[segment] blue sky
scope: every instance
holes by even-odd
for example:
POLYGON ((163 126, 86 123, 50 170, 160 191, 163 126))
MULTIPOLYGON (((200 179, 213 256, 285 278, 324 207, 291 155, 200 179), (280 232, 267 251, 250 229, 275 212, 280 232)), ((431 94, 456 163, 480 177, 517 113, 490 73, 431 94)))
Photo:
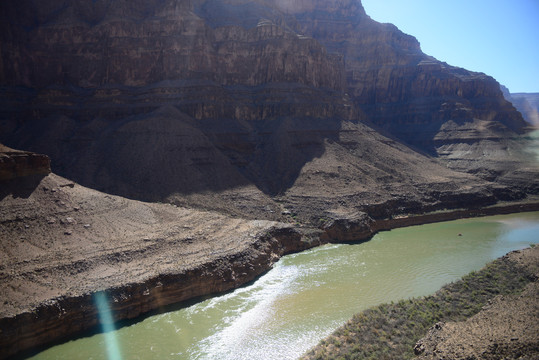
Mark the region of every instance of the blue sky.
POLYGON ((539 92, 539 0, 361 0, 368 15, 376 21, 393 23, 402 31, 415 37, 420 41, 423 52, 447 63, 474 71, 480 71, 492 76, 512 92, 539 92))

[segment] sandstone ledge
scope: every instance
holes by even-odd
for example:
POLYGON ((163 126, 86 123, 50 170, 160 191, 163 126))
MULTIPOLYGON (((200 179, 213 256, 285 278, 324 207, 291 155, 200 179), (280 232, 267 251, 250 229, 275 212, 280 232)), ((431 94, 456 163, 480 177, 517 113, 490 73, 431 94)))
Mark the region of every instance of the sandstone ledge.
POLYGON ((51 171, 50 160, 48 156, 40 154, 36 154, 31 152, 13 150, 1 144, 0 145, 0 181, 11 180, 34 175, 39 175, 43 176, 48 175, 51 171))
POLYGON ((531 201, 529 202, 520 202, 499 204, 480 208, 468 209, 443 210, 429 213, 419 214, 412 214, 405 216, 397 216, 387 219, 380 219, 374 220, 365 213, 361 213, 334 219, 324 225, 324 232, 321 236, 322 242, 354 242, 367 240, 380 231, 389 230, 403 227, 468 218, 524 212, 539 211, 539 201, 531 201))

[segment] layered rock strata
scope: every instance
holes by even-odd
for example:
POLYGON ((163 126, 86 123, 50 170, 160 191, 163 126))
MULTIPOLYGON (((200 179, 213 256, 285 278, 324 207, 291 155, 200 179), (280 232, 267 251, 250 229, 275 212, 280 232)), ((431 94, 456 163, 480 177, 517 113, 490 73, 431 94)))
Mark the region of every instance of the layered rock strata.
POLYGON ((0 145, 0 181, 6 181, 31 176, 46 176, 51 172, 49 156, 22 151, 13 150, 1 144, 0 145))
POLYGON ((522 165, 515 165, 513 153, 519 151, 519 146, 515 138, 525 130, 526 124, 510 102, 505 100, 496 81, 485 74, 472 72, 446 64, 422 53, 416 39, 401 32, 392 24, 380 24, 372 21, 355 1, 339 2, 343 8, 324 11, 312 11, 304 7, 297 8, 295 16, 301 32, 316 39, 333 52, 344 54, 347 80, 347 90, 356 105, 362 109, 371 123, 401 140, 439 158, 450 167, 456 170, 473 173, 485 179, 499 181, 509 185, 518 178, 522 179, 521 183, 529 183, 533 175, 518 174, 522 165), (510 179, 504 179, 505 174, 513 174, 510 179))
MULTIPOLYGON (((359 1, 323 1, 235 0, 151 1, 135 5, 120 1, 79 2, 42 4, 10 1, 2 2, 2 32, 0 76, 3 105, 0 121, 0 139, 9 145, 48 154, 54 161, 55 171, 84 185, 115 194, 149 201, 164 200, 205 207, 204 194, 222 193, 229 197, 247 198, 252 193, 274 212, 269 198, 293 188, 304 165, 326 153, 349 123, 364 123, 394 139, 434 156, 458 172, 469 172, 489 181, 495 180, 516 191, 521 188, 532 189, 535 167, 516 158, 517 137, 525 125, 518 112, 503 98, 497 82, 486 75, 452 67, 422 53, 418 41, 389 24, 379 24, 368 17, 359 1)), ((364 126, 353 141, 358 142, 373 132, 364 126)), ((349 161, 362 162, 359 153, 349 161)), ((232 213, 242 214, 242 209, 231 209, 232 213)))

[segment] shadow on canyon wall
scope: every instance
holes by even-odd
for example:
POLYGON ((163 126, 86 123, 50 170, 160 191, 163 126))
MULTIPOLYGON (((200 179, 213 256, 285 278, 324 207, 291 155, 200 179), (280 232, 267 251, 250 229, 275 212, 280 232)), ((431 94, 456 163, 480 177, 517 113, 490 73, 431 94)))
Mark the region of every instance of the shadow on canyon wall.
POLYGON ((319 0, 292 2, 277 0, 177 0, 74 2, 55 1, 47 3, 7 0, 0 5, 0 95, 0 140, 10 146, 50 155, 54 172, 89 187, 131 198, 152 201, 166 200, 171 194, 215 193, 249 187, 270 196, 284 193, 295 184, 305 165, 325 155, 332 142, 340 142, 339 154, 313 171, 308 190, 317 189, 321 179, 345 190, 352 179, 360 190, 367 181, 376 189, 380 183, 414 183, 418 170, 424 179, 432 178, 429 167, 416 164, 430 162, 422 153, 449 159, 448 164, 459 171, 485 174, 489 181, 500 175, 512 159, 478 163, 475 158, 494 142, 491 153, 508 153, 502 142, 522 131, 523 119, 503 97, 496 81, 486 75, 452 67, 422 53, 418 41, 389 24, 378 24, 366 15, 360 1, 344 0, 333 2, 319 0), (414 145, 422 154, 413 154, 395 141, 414 145), (371 122, 373 127, 361 125, 349 130, 349 125, 371 122), (393 167, 386 164, 393 159, 405 159, 393 167), (346 169, 350 179, 339 178, 346 169), (378 142, 366 145, 369 136, 378 142), (385 138, 372 128, 383 130, 385 138), (338 159, 347 156, 346 165, 338 159))
POLYGON ((45 175, 32 175, 10 180, 6 180, 2 181, 2 185, 0 188, 0 201, 8 196, 12 196, 14 198, 22 198, 27 199, 36 189, 41 182, 45 175))
MULTIPOLYGON (((140 106, 135 102, 118 106, 108 105, 100 106, 91 100, 86 104, 66 107, 59 104, 58 96, 43 105, 36 101, 37 95, 28 100, 26 108, 22 111, 15 109, 9 116, 11 120, 2 120, 1 140, 9 146, 46 154, 51 157, 54 172, 86 186, 110 193, 147 201, 161 201, 173 194, 216 192, 252 185, 268 195, 275 195, 283 192, 293 184, 305 163, 324 154, 325 141, 338 141, 341 119, 285 116, 286 111, 304 111, 290 108, 312 106, 292 92, 279 90, 280 104, 254 105, 251 111, 259 114, 260 119, 246 120, 232 116, 196 120, 182 110, 191 112, 196 117, 196 108, 202 109, 213 106, 201 101, 196 105, 168 101, 168 105, 146 104, 140 106), (278 114, 267 114, 276 110, 278 114)), ((81 89, 70 93, 64 89, 62 98, 72 100, 81 89)), ((48 91, 40 91, 41 96, 48 91)))

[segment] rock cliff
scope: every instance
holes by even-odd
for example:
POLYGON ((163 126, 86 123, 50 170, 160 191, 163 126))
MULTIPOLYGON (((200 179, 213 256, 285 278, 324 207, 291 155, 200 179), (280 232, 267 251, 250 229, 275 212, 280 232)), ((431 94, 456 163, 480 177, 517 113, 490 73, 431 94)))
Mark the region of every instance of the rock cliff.
MULTIPOLYGON (((451 66, 422 53, 416 39, 403 33, 391 24, 382 24, 372 21, 355 1, 342 2, 346 11, 331 11, 331 6, 325 11, 300 11, 296 16, 301 32, 318 40, 329 49, 344 56, 348 92, 356 105, 364 111, 370 123, 404 142, 438 157, 455 170, 473 173, 485 179, 495 179, 507 183, 516 180, 514 175, 511 180, 504 179, 504 174, 515 174, 520 166, 513 166, 509 148, 519 146, 512 141, 516 134, 521 134, 526 126, 522 118, 510 103, 504 99, 497 82, 485 74, 472 72, 451 66)), ((529 174, 523 176, 525 184, 530 178, 529 174)))
MULTIPOLYGON (((418 41, 389 24, 379 24, 368 17, 359 1, 199 0, 188 1, 156 0, 138 4, 117 1, 36 3, 8 1, 2 3, 2 35, 0 71, 4 108, 0 124, 1 140, 11 145, 48 154, 54 159, 55 171, 89 186, 112 193, 145 200, 164 200, 177 193, 188 195, 256 186, 261 198, 278 194, 292 187, 305 164, 324 153, 327 140, 335 140, 345 122, 364 122, 394 138, 441 158, 453 169, 475 173, 487 180, 504 179, 505 174, 515 174, 514 159, 508 154, 507 143, 523 130, 524 121, 502 95, 494 78, 452 67, 421 53, 418 41), (487 161, 475 161, 481 151, 490 155, 487 161)), ((520 175, 524 184, 530 174, 520 175)))

